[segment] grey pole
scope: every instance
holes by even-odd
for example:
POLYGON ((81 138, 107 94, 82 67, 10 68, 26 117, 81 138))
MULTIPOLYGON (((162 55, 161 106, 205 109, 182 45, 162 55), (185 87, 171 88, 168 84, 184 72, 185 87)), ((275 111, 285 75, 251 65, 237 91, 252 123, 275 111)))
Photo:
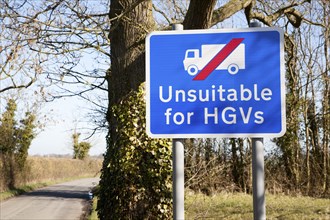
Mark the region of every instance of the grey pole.
POLYGON ((250 28, 257 27, 261 27, 261 24, 259 22, 253 21, 254 22, 250 22, 249 26, 250 28))
MULTIPOLYGON (((265 194, 264 171, 264 149, 263 138, 252 138, 252 167, 253 189, 253 202, 254 220, 262 220, 266 219, 265 198, 265 194)), ((261 27, 261 24, 258 22, 251 22, 250 25, 251 28, 256 27, 261 27)))
POLYGON ((264 151, 263 138, 252 138, 252 167, 253 189, 253 206, 254 220, 262 220, 266 219, 265 198, 265 194, 264 173, 264 151))
MULTIPOLYGON (((183 139, 173 139, 172 142, 173 165, 173 219, 176 220, 184 220, 184 150, 183 139)), ((173 24, 172 27, 173 30, 183 30, 183 25, 179 24, 173 24)))
POLYGON ((183 139, 173 139, 172 143, 173 155, 173 214, 174 220, 184 220, 184 150, 183 139))

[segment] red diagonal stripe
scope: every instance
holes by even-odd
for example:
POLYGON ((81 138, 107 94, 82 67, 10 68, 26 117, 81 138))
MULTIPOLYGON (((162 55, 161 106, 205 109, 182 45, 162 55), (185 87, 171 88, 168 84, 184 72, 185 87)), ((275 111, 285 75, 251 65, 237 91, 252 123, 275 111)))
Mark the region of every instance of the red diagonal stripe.
POLYGON ((239 45, 244 39, 245 38, 233 38, 230 42, 223 47, 207 65, 203 68, 199 74, 197 74, 193 80, 204 80, 228 57, 239 45))

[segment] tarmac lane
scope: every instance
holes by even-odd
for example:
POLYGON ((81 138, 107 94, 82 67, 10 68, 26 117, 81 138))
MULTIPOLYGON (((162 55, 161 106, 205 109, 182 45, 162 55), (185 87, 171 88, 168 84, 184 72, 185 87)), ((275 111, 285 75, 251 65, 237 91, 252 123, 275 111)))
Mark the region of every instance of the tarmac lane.
POLYGON ((86 178, 84 179, 77 180, 46 187, 20 196, 18 196, 1 202, 0 207, 0 220, 35 220, 39 219, 46 220, 72 220, 77 219, 79 220, 84 211, 84 207, 89 197, 89 192, 91 188, 98 184, 99 178, 86 178))

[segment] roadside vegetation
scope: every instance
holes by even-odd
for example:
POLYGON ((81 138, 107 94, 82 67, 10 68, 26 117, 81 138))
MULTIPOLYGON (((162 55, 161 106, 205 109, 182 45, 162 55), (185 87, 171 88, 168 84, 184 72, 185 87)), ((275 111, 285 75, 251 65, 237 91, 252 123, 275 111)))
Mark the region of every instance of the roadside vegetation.
MULTIPOLYGON (((253 219, 253 213, 252 196, 244 193, 220 193, 214 196, 207 196, 203 194, 191 194, 186 196, 185 203, 185 217, 190 220, 195 219, 247 219, 253 219)), ((287 220, 304 219, 330 219, 330 199, 318 199, 310 197, 266 194, 266 211, 267 219, 283 219, 287 220)))
MULTIPOLYGON (((194 193, 190 191, 186 192, 185 201, 185 219, 191 220, 202 219, 214 220, 223 219, 232 220, 249 219, 253 219, 253 212, 252 195, 241 193, 220 193, 210 196, 200 193, 194 193)), ((267 219, 299 220, 302 219, 330 219, 330 212, 329 199, 325 199, 301 196, 291 196, 280 194, 276 195, 268 194, 266 196, 266 211, 267 219)), ((88 220, 98 220, 96 208, 97 197, 94 197, 92 210, 88 220)))
POLYGON ((88 220, 97 220, 99 219, 98 216, 96 208, 97 208, 97 202, 98 198, 99 197, 95 196, 92 201, 92 204, 90 216, 89 215, 88 220))
POLYGON ((102 163, 102 159, 93 159, 88 156, 88 152, 91 145, 86 142, 78 143, 78 134, 74 140, 74 145, 79 147, 74 151, 76 159, 61 157, 54 158, 50 157, 28 157, 28 150, 32 141, 36 135, 37 120, 36 111, 27 111, 21 116, 16 112, 20 112, 14 99, 8 99, 6 106, 0 115, 0 191, 1 199, 3 199, 35 189, 39 187, 66 180, 76 178, 94 176, 99 175, 102 163))
POLYGON ((28 167, 26 165, 26 161, 28 154, 28 150, 30 146, 31 142, 35 136, 35 131, 36 123, 35 121, 36 117, 34 113, 29 111, 26 112, 24 117, 18 120, 16 116, 17 112, 17 105, 15 99, 8 99, 7 104, 4 111, 0 115, 0 166, 1 188, 5 188, 12 189, 17 185, 16 181, 19 174, 23 174, 28 167))
POLYGON ((2 201, 12 197, 36 190, 36 189, 40 188, 53 184, 53 182, 40 182, 42 183, 30 184, 25 185, 18 187, 17 187, 13 189, 1 192, 0 193, 0 201, 2 201))
POLYGON ((57 182, 69 180, 78 178, 95 176, 99 175, 100 169, 101 169, 102 159, 97 158, 93 158, 82 160, 77 160, 69 158, 62 158, 40 157, 28 157, 24 169, 20 171, 14 170, 14 180, 15 184, 14 187, 9 187, 8 182, 9 176, 4 176, 6 172, 3 172, 4 167, 0 166, 0 191, 1 199, 3 199, 48 185, 57 183, 57 182))

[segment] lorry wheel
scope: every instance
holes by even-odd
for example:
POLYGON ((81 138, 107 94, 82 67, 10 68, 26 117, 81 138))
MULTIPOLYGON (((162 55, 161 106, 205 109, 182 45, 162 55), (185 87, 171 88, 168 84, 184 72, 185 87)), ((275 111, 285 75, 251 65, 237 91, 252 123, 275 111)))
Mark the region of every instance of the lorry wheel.
POLYGON ((187 70, 189 75, 194 76, 198 73, 198 69, 196 65, 190 65, 187 70))
POLYGON ((230 64, 228 67, 228 72, 233 75, 237 74, 239 70, 239 68, 237 64, 230 64))

